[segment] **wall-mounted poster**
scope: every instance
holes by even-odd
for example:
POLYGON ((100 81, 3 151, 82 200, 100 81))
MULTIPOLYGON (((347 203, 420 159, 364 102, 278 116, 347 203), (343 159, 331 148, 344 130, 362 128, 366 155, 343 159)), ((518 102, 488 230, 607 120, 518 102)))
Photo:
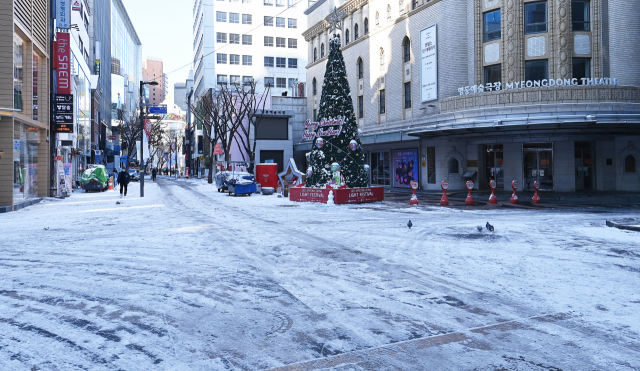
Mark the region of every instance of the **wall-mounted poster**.
POLYGON ((399 187, 410 188, 410 181, 419 181, 418 156, 418 149, 412 149, 410 150, 398 150, 393 153, 394 164, 393 168, 394 174, 394 187, 399 187))
POLYGON ((421 62, 421 101, 424 102, 435 100, 438 98, 438 76, 437 53, 437 24, 425 29, 420 32, 421 62))

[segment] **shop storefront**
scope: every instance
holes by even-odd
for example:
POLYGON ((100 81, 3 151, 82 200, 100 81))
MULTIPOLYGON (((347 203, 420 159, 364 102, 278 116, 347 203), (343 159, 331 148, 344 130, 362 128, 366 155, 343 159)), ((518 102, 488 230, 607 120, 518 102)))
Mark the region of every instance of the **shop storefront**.
MULTIPOLYGON (((41 133, 41 129, 36 127, 21 123, 16 120, 14 127, 13 160, 13 175, 13 190, 14 203, 19 203, 27 199, 38 197, 39 183, 38 179, 39 175, 38 156, 41 133)), ((47 169, 40 169, 40 176, 46 178, 46 173, 47 169)))

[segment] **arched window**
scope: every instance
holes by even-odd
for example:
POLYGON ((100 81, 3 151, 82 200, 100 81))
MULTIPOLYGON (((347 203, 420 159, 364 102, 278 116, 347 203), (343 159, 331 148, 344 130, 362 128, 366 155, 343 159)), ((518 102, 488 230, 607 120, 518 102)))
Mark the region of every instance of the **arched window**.
POLYGON ((317 83, 316 78, 313 78, 312 83, 312 95, 317 95, 317 83))
POLYGON ((391 7, 388 3, 387 10, 387 22, 390 22, 391 20, 391 7))
POLYGON ((349 43, 350 39, 349 41, 349 31, 348 28, 345 32, 345 45, 349 43))
POLYGON ((458 174, 459 172, 459 163, 457 159, 456 158, 452 158, 451 160, 450 158, 448 165, 449 170, 449 174, 458 174))
POLYGON ((313 55, 313 61, 315 62, 317 59, 317 48, 314 48, 313 55))
POLYGON ((358 79, 363 79, 363 62, 362 58, 358 58, 357 66, 358 68, 358 79))
POLYGON ((403 62, 405 63, 410 62, 411 58, 411 48, 410 41, 408 37, 405 37, 403 41, 403 62))
POLYGON ((375 17, 375 23, 377 29, 379 26, 379 12, 376 12, 375 17))
POLYGON ((384 71, 385 62, 385 58, 384 51, 381 47, 380 49, 380 70, 383 71, 384 71))
POLYGON ((636 158, 632 155, 628 155, 625 159, 624 163, 625 169, 624 173, 635 173, 636 171, 636 158))
POLYGON ((359 37, 358 29, 358 25, 356 24, 355 23, 354 30, 354 41, 358 39, 359 37))
POLYGON ((364 23, 364 35, 368 35, 369 31, 368 18, 365 18, 364 23))
POLYGON ((323 58, 325 53, 324 48, 324 44, 321 44, 320 53, 320 57, 323 58))

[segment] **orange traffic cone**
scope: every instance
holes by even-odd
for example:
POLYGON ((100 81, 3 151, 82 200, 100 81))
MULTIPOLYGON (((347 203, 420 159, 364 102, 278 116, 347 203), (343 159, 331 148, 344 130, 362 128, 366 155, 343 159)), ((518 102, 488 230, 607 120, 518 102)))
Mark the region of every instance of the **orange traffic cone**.
POLYGON ((113 177, 110 177, 109 179, 108 186, 108 190, 113 190, 114 188, 114 184, 113 177))

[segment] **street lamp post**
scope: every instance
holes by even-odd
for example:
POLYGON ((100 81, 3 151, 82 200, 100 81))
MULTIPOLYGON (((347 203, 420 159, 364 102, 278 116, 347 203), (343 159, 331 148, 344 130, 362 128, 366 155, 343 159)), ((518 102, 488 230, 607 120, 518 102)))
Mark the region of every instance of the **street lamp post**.
POLYGON ((140 181, 139 179, 140 187, 140 197, 144 197, 144 179, 145 175, 146 163, 144 160, 144 145, 143 147, 144 139, 144 113, 145 111, 143 105, 143 94, 144 96, 143 89, 144 85, 158 86, 158 82, 154 81, 146 82, 140 80, 140 88, 139 92, 140 96, 140 114, 139 112, 140 118, 141 136, 140 157, 141 161, 140 162, 140 181))

